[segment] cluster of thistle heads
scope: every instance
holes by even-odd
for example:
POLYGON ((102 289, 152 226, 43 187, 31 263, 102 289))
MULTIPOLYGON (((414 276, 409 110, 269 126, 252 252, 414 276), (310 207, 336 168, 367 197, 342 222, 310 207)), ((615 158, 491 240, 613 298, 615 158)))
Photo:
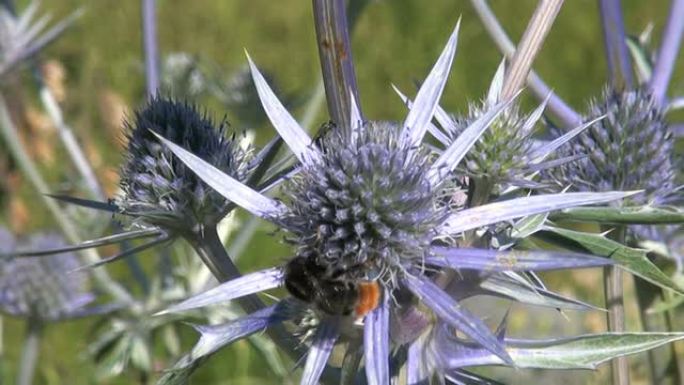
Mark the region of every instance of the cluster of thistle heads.
POLYGON ((635 92, 624 95, 608 94, 606 103, 594 103, 587 122, 548 141, 535 140, 546 103, 525 116, 512 99, 500 100, 505 66, 500 67, 485 102, 473 105, 464 118, 449 114, 438 105, 456 49, 456 30, 413 101, 400 94, 410 110, 403 122, 366 121, 352 96, 348 127, 326 122, 314 141, 292 117, 250 59, 250 70, 262 108, 292 154, 292 164, 266 183, 254 177, 254 170, 263 168, 271 148, 251 153, 234 145, 234 133, 227 140, 224 126, 215 127, 186 103, 159 97, 149 100, 129 126, 129 157, 122 171, 123 194, 118 200, 120 208, 143 224, 189 235, 199 227, 211 227, 232 208, 237 206, 275 225, 292 249, 290 260, 275 267, 241 276, 237 273, 215 288, 167 309, 163 313, 180 312, 284 286, 289 296, 228 324, 197 328, 203 336, 195 349, 161 380, 170 383, 185 377, 221 346, 266 328, 291 322, 309 350, 306 355, 302 383, 313 383, 328 376, 325 365, 336 343, 354 341, 364 357, 362 370, 368 383, 387 383, 405 365, 410 383, 465 375, 463 367, 480 364, 517 365, 521 357, 513 358, 508 350, 515 346, 504 338, 505 320, 497 331, 459 304, 464 298, 487 294, 542 306, 580 308, 586 305, 548 291, 536 277, 535 271, 606 266, 611 260, 574 251, 515 250, 516 240, 492 248, 491 235, 509 234, 532 216, 584 205, 615 204, 624 198, 637 203, 665 204, 675 192, 670 151, 643 155, 643 149, 671 149, 671 136, 659 110, 645 94, 635 92), (645 158, 650 166, 636 174, 623 170, 645 158), (667 179, 656 183, 650 178, 655 172, 667 179), (477 230, 485 228, 491 233, 486 238, 477 230))
MULTIPOLYGON (((458 26, 413 100, 398 92, 409 111, 402 122, 367 120, 350 91, 349 125, 334 121, 324 123, 314 140, 294 119, 252 61, 234 86, 243 89, 250 77, 257 92, 248 97, 225 96, 233 102, 263 112, 278 135, 261 151, 239 145, 240 129, 232 130, 225 120, 217 124, 203 109, 187 101, 161 95, 151 98, 125 123, 127 146, 125 163, 121 168, 121 191, 113 207, 125 226, 187 239, 222 284, 159 312, 176 313, 237 299, 248 314, 223 324, 196 327, 202 336, 196 347, 163 376, 160 383, 181 383, 217 349, 265 329, 283 351, 303 360, 302 384, 335 383, 337 376, 371 384, 388 384, 395 378, 404 378, 406 383, 482 383, 483 379, 464 368, 481 365, 546 368, 544 348, 574 343, 570 340, 512 340, 505 338, 506 319, 494 327, 461 304, 466 298, 491 295, 526 304, 557 309, 590 310, 595 307, 548 290, 536 273, 541 271, 609 266, 615 262, 608 258, 614 250, 595 256, 591 248, 548 249, 517 249, 523 238, 544 233, 565 234, 548 217, 557 211, 592 205, 614 207, 660 207, 680 203, 673 138, 662 107, 646 88, 607 91, 591 104, 584 120, 568 130, 545 126, 545 103, 526 114, 513 97, 502 97, 506 68, 503 62, 495 74, 488 95, 461 114, 448 113, 439 104, 456 51, 458 26), (272 224, 293 252, 287 262, 275 261, 273 267, 254 272, 239 272, 225 251, 212 250, 210 239, 220 221, 238 207, 272 224), (283 287, 287 295, 265 304, 256 293, 283 287), (347 347, 342 368, 327 364, 335 346, 347 347), (274 162, 282 142, 290 149, 281 162, 274 162), (552 134, 549 140, 537 139, 544 130, 552 134)), ((0 276, 12 278, 0 282, 0 303, 6 313, 55 320, 90 301, 78 279, 53 279, 54 275, 77 267, 71 255, 48 265, 13 258, 0 265, 0 276)), ((629 346, 618 346, 612 353, 565 368, 589 367, 616 356, 641 351, 629 346)), ((635 235, 654 234, 637 227, 633 227, 635 235)), ((188 67, 187 73, 198 79, 197 69, 188 67)))

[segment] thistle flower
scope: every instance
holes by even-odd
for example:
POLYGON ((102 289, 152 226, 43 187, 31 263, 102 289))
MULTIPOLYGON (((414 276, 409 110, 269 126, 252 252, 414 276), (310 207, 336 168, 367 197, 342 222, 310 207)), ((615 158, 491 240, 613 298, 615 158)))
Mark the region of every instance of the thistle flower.
MULTIPOLYGON (((529 116, 522 115, 518 106, 514 104, 505 110, 498 118, 494 120, 468 153, 463 161, 464 173, 472 178, 487 179, 494 183, 507 182, 513 182, 524 174, 533 159, 529 159, 528 155, 531 154, 533 142, 531 137, 543 110, 543 104, 538 111, 529 116)), ((457 124, 444 127, 449 140, 447 145, 460 135, 465 129, 499 102, 505 71, 505 63, 502 62, 493 78, 486 100, 479 103, 470 103, 467 115, 461 118, 457 117, 452 120, 457 124)))
MULTIPOLYGON (((494 119, 465 156, 463 164, 458 168, 459 176, 467 176, 469 180, 468 184, 471 189, 470 195, 480 192, 487 196, 479 197, 477 204, 488 201, 489 194, 497 195, 511 185, 530 188, 542 186, 541 184, 532 180, 532 176, 539 171, 576 160, 581 154, 552 161, 545 161, 550 155, 585 129, 588 125, 583 125, 562 135, 549 142, 541 143, 533 137, 546 105, 546 100, 530 114, 524 115, 516 104, 509 105, 496 119, 494 119)), ((470 103, 467 116, 450 115, 437 106, 436 118, 440 125, 431 127, 430 131, 443 146, 448 147, 471 125, 486 114, 499 103, 506 69, 504 60, 502 61, 491 83, 486 99, 478 103, 470 103)), ((405 103, 410 104, 409 99, 395 88, 405 103)))
POLYGON ((572 166, 561 167, 548 172, 564 186, 570 186, 579 191, 635 190, 640 189, 644 190, 644 194, 635 195, 628 200, 622 201, 622 204, 639 204, 665 205, 681 199, 678 195, 675 183, 675 168, 671 155, 673 151, 673 138, 662 112, 651 96, 645 90, 625 91, 620 94, 605 88, 601 99, 592 101, 590 105, 589 117, 606 117, 592 124, 572 145, 565 148, 565 154, 586 154, 587 158, 572 166))
POLYGON ((400 127, 387 123, 367 122, 353 138, 345 130, 333 129, 320 140, 320 157, 303 165, 296 176, 283 188, 290 211, 277 222, 293 234, 292 243, 298 246, 297 256, 325 269, 323 275, 332 279, 347 272, 351 275, 340 279, 372 279, 388 273, 387 280, 392 280, 394 272, 389 265, 401 266, 400 258, 424 258, 423 252, 436 235, 434 230, 446 217, 445 207, 439 207, 440 192, 426 178, 430 169, 429 154, 423 149, 416 149, 400 137, 400 127))
POLYGON ((505 362, 513 363, 504 347, 484 322, 462 307, 433 280, 440 270, 465 269, 494 271, 537 270, 605 265, 608 260, 580 254, 545 251, 519 252, 453 248, 436 244, 438 240, 502 221, 577 205, 600 203, 630 195, 622 192, 561 194, 519 198, 452 213, 442 204, 445 192, 445 181, 483 131, 508 105, 499 104, 470 126, 435 160, 430 158, 422 142, 444 86, 456 47, 457 28, 419 92, 409 114, 400 126, 362 121, 355 101, 351 100, 350 127, 338 127, 322 138, 318 148, 282 105, 250 59, 252 75, 265 111, 273 125, 301 163, 283 201, 270 199, 218 170, 194 155, 160 136, 160 140, 205 181, 224 196, 255 215, 273 222, 292 235, 288 240, 296 245, 295 255, 287 264, 248 274, 203 293, 165 311, 176 312, 236 298, 285 285, 295 299, 289 299, 228 324, 197 328, 203 336, 190 355, 180 361, 176 368, 190 370, 223 345, 288 319, 303 319, 292 315, 292 302, 306 309, 309 331, 309 350, 302 379, 303 384, 316 383, 338 338, 362 340, 368 383, 389 383, 390 323, 397 313, 420 301, 440 319, 456 328, 505 362))
POLYGON ((121 186, 124 194, 116 200, 122 213, 137 218, 147 224, 178 232, 195 232, 206 226, 218 223, 230 210, 230 202, 210 188, 182 163, 174 159, 170 151, 156 140, 155 133, 159 134, 191 151, 219 169, 238 180, 244 181, 249 171, 247 163, 247 152, 238 145, 234 134, 227 138, 225 121, 217 126, 193 106, 163 98, 154 98, 141 110, 136 112, 134 120, 126 124, 128 141, 127 160, 121 171, 121 186))
MULTIPOLYGON (((51 322, 75 317, 85 314, 83 307, 94 300, 94 296, 89 290, 89 280, 87 274, 80 272, 73 272, 80 264, 78 259, 74 254, 66 253, 43 258, 30 258, 0 259, 0 311, 13 316, 28 318, 51 322)), ((30 237, 27 242, 31 247, 40 248, 51 248, 65 246, 64 241, 58 236, 50 234, 38 234, 30 237)), ((0 229, 0 244, 6 253, 14 249, 14 240, 11 234, 4 229, 0 229)))

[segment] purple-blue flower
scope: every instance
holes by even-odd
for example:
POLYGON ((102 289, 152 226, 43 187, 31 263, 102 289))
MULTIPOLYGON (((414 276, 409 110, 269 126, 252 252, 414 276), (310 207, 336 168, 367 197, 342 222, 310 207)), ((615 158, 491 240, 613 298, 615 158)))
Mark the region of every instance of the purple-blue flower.
MULTIPOLYGON (((84 272, 74 272, 80 265, 79 259, 72 253, 65 253, 42 258, 0 258, 0 312, 19 317, 24 317, 44 321, 57 321, 87 315, 88 311, 84 308, 95 299, 95 295, 90 291, 88 275, 84 272)), ((26 243, 31 247, 39 249, 46 249, 64 246, 64 242, 59 236, 52 234, 37 234, 30 237, 26 243)), ((10 233, 0 227, 0 252, 13 252, 15 247, 15 241, 10 233)))
POLYGON ((629 196, 630 192, 586 193, 568 193, 517 198, 458 211, 450 205, 451 176, 461 160, 490 123, 507 107, 508 103, 497 104, 475 121, 437 157, 422 144, 438 105, 456 49, 457 27, 432 70, 420 89, 405 120, 400 124, 362 121, 356 102, 351 100, 351 127, 335 127, 315 144, 279 101, 250 58, 252 75, 265 111, 273 125, 300 163, 291 179, 282 186, 283 199, 277 200, 256 191, 159 135, 160 140, 206 183, 232 202, 281 228, 295 249, 292 259, 284 265, 244 275, 170 308, 164 312, 177 312, 233 299, 270 289, 285 286, 294 298, 287 298, 268 308, 227 324, 198 328, 202 337, 191 353, 176 368, 191 368, 221 346, 284 320, 295 320, 305 336, 310 349, 304 365, 303 384, 316 384, 336 343, 340 340, 362 341, 368 384, 388 384, 390 376, 391 325, 397 323, 397 317, 415 306, 423 306, 443 322, 460 331, 476 344, 508 364, 515 364, 501 341, 482 320, 463 307, 445 290, 439 277, 442 273, 461 269, 488 272, 542 270, 607 265, 609 260, 581 254, 549 251, 504 251, 451 247, 452 240, 464 232, 500 222, 579 205, 598 204, 629 196), (368 284, 377 286, 380 293, 377 303, 364 307, 368 314, 359 311, 359 301, 368 300, 368 284))

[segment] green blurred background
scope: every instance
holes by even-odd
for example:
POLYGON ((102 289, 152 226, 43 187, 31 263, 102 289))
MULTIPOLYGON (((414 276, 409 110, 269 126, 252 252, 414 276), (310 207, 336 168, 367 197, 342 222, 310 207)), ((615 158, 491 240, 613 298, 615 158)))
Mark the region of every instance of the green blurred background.
MULTIPOLYGON (((66 119, 76 132, 109 195, 116 193, 117 169, 121 161, 121 119, 146 98, 140 34, 140 5, 138 1, 90 0, 55 0, 42 2, 41 11, 59 19, 81 6, 86 12, 73 27, 39 56, 45 72, 51 71, 63 93, 61 103, 66 119)), ((467 1, 441 0, 373 0, 361 15, 351 40, 363 110, 370 119, 402 119, 405 108, 389 87, 392 82, 408 93, 426 75, 459 17, 462 21, 458 53, 441 105, 452 111, 464 111, 468 102, 483 97, 501 57, 467 1)), ((303 100, 312 95, 320 76, 310 1, 234 0, 158 0, 158 33, 161 56, 180 51, 215 64, 228 75, 246 64, 243 48, 247 49, 260 68, 274 75, 283 94, 296 95, 303 100)), ((607 77, 596 0, 569 0, 565 4, 534 67, 546 82, 573 107, 583 109, 589 96, 598 95, 607 77)), ((54 146, 55 132, 45 118, 30 71, 21 70, 3 90, 9 100, 28 146, 56 191, 69 190, 74 177, 61 146, 54 146)), ((92 335, 93 321, 83 320, 51 326, 47 328, 36 384, 96 384, 92 365, 83 352, 92 335)), ((55 226, 28 183, 22 179, 0 143, 0 207, 4 224, 19 234, 55 226)), ((277 383, 247 342, 238 342, 212 359, 194 378, 193 384, 246 384, 277 383)), ((603 314, 569 314, 567 320, 554 312, 514 308, 512 335, 532 337, 603 330, 603 314)), ((637 34, 653 21, 656 44, 665 19, 668 1, 622 1, 628 33, 637 34)), ((239 263, 245 270, 280 262, 289 255, 279 236, 270 236, 274 228, 264 224, 257 235, 259 247, 250 247, 239 263)), ((567 275, 549 276, 554 288, 600 305, 600 273, 584 271, 567 275)), ((537 2, 532 0, 498 1, 490 3, 513 39, 518 40, 537 2)), ((0 384, 13 378, 23 335, 23 322, 3 317, 4 359, 0 384)), ((605 370, 599 373, 539 373, 528 371, 511 371, 498 373, 515 382, 540 382, 604 383, 605 370)), ((508 306, 495 301, 478 306, 496 322, 508 306)), ((102 382, 112 384, 143 383, 133 372, 102 382)), ((202 101, 214 117, 220 118, 226 113, 221 104, 208 98, 202 101)), ((670 94, 681 94, 684 90, 683 71, 675 71, 670 94)), ((257 128, 257 144, 266 142, 275 132, 268 126, 257 128)), ((122 265, 112 267, 116 276, 129 285, 130 281, 122 265)), ((183 350, 189 349, 196 335, 187 327, 183 350)), ((294 114, 301 118, 304 103, 295 103, 294 114)), ((324 106, 318 116, 317 124, 327 121, 324 106)), ((163 369, 172 362, 161 360, 154 364, 163 369)), ((532 107, 532 98, 525 96, 522 103, 532 107)), ((145 267, 151 272, 155 265, 145 259, 145 267)), ((27 4, 19 0, 19 10, 27 4)))

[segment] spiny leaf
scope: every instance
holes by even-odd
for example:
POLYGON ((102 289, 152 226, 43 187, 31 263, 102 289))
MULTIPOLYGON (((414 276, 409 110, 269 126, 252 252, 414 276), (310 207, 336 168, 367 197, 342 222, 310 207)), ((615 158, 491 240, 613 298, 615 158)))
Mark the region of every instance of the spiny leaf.
POLYGON ((580 232, 551 226, 546 226, 545 230, 577 243, 581 247, 594 254, 611 258, 619 265, 632 273, 657 286, 674 291, 680 294, 684 294, 684 289, 677 285, 670 277, 665 274, 654 264, 648 259, 646 250, 627 247, 600 234, 580 232))
POLYGON ((276 267, 247 274, 229 281, 223 283, 211 289, 187 299, 156 314, 157 315, 180 312, 220 303, 277 287, 282 284, 283 274, 283 268, 276 267))
POLYGON ((560 211, 551 215, 551 220, 564 220, 586 222, 592 222, 604 224, 679 224, 684 223, 684 211, 673 207, 663 207, 640 206, 636 207, 609 207, 587 208, 571 208, 560 211))
POLYGON ((516 347, 511 347, 507 350, 513 358, 517 367, 522 368, 569 369, 594 369, 599 365, 617 357, 648 351, 668 343, 684 339, 684 333, 606 333, 594 335, 587 335, 570 338, 545 341, 518 343, 510 342, 516 347))

